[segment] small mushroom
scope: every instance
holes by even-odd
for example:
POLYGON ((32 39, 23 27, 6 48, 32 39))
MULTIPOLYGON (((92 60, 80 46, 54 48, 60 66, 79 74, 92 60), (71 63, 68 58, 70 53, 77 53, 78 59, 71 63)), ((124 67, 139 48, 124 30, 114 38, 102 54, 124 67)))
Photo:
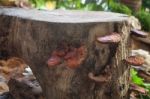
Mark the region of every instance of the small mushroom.
POLYGON ((47 62, 48 66, 51 67, 58 65, 61 63, 61 58, 57 56, 52 56, 47 62))
POLYGON ((91 71, 88 75, 89 78, 94 81, 98 83, 103 83, 108 82, 111 78, 112 77, 108 74, 103 74, 96 76, 95 76, 91 71))
POLYGON ((121 41, 121 37, 120 34, 116 33, 112 33, 112 34, 104 36, 105 37, 98 37, 97 40, 98 42, 106 44, 109 43, 107 44, 112 43, 119 43, 121 41))
POLYGON ((148 93, 148 89, 147 91, 146 89, 142 87, 131 83, 130 88, 130 90, 138 92, 144 94, 148 93))
POLYGON ((145 32, 140 30, 133 29, 132 31, 131 29, 131 33, 138 36, 143 37, 147 37, 148 35, 149 34, 145 32))
POLYGON ((144 58, 140 56, 132 56, 128 57, 126 60, 125 58, 125 62, 126 62, 131 65, 138 66, 143 65, 145 62, 144 58))

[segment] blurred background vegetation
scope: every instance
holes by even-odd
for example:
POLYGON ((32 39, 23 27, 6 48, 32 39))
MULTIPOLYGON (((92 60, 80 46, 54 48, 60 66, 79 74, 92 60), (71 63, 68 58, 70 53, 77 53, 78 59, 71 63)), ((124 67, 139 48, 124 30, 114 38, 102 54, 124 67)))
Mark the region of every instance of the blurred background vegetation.
MULTIPOLYGON (((11 5, 14 3, 12 2, 17 2, 17 6, 20 2, 27 2, 31 4, 29 5, 33 7, 41 10, 45 10, 62 9, 67 9, 80 10, 97 11, 108 11, 121 13, 125 14, 132 15, 136 16, 140 21, 142 25, 142 28, 146 31, 150 32, 150 10, 150 0, 0 0, 0 4, 5 5, 11 5)), ((22 6, 29 6, 27 3, 23 3, 22 6)))

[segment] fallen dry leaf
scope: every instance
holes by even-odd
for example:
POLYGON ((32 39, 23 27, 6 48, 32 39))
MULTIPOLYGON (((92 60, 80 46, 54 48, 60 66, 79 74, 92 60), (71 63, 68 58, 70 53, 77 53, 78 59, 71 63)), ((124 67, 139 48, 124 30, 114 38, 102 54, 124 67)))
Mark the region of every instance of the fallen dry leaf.
POLYGON ((13 58, 9 58, 8 60, 0 60, 0 74, 6 78, 8 81, 11 77, 15 77, 23 75, 22 74, 22 73, 27 66, 24 61, 20 58, 15 57, 11 57, 13 58))

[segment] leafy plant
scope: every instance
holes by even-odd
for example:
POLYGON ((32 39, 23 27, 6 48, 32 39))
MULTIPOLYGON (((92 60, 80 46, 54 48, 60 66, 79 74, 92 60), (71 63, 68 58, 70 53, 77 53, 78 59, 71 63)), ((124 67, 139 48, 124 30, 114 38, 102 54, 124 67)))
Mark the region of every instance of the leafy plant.
POLYGON ((46 0, 29 0, 34 6, 35 7, 39 9, 42 9, 45 5, 46 0))
POLYGON ((143 80, 144 81, 142 78, 137 75, 138 74, 137 71, 136 71, 133 69, 131 69, 131 78, 132 82, 138 85, 143 85, 144 84, 143 80))
POLYGON ((145 31, 149 31, 150 33, 150 13, 147 12, 142 10, 142 11, 139 12, 134 15, 139 19, 139 20, 141 23, 142 27, 145 31))
POLYGON ((145 8, 149 8, 150 10, 150 0, 143 0, 143 5, 145 8))
POLYGON ((133 83, 142 87, 146 89, 144 90, 148 90, 148 95, 144 95, 140 94, 141 99, 150 99, 150 83, 145 83, 143 78, 142 78, 138 76, 138 73, 135 69, 131 69, 130 74, 131 72, 131 80, 133 83))
POLYGON ((57 0, 57 8, 71 9, 84 10, 95 10, 96 11, 103 10, 102 4, 103 2, 98 3, 95 1, 88 1, 87 3, 87 0, 84 2, 81 1, 83 0, 59 0, 61 1, 57 0))
POLYGON ((109 2, 109 7, 110 11, 114 12, 123 13, 129 15, 133 14, 132 13, 132 11, 126 6, 122 4, 112 1, 109 2))

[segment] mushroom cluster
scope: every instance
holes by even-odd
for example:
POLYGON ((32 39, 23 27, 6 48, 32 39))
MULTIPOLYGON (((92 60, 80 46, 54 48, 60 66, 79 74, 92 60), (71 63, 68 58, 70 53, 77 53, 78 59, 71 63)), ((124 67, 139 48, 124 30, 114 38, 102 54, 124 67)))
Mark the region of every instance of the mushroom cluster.
POLYGON ((80 47, 75 47, 67 45, 65 45, 65 47, 64 45, 62 49, 62 47, 57 49, 56 50, 52 52, 51 56, 48 60, 47 63, 49 67, 51 67, 62 64, 63 63, 65 63, 66 66, 70 68, 75 68, 79 67, 81 63, 85 60, 87 52, 87 50, 85 46, 84 45, 78 46, 80 47))

